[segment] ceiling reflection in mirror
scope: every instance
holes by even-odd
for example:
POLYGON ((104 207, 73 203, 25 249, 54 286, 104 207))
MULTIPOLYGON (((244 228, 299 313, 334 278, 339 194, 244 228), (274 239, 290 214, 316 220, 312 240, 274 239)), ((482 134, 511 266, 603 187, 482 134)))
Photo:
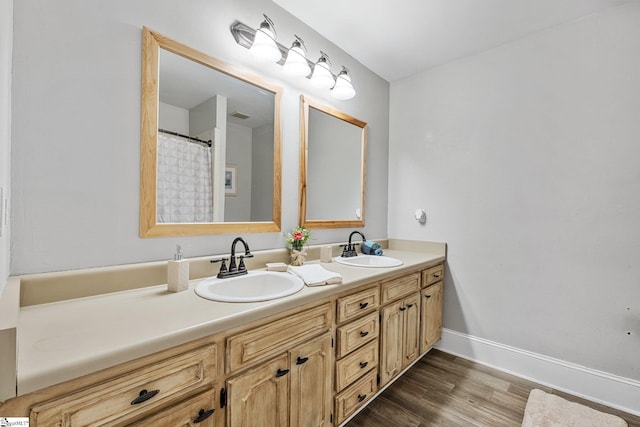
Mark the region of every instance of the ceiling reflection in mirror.
POLYGON ((280 218, 280 144, 279 113, 280 89, 218 60, 145 29, 143 72, 143 96, 141 182, 141 236, 170 235, 188 235, 242 232, 279 231, 280 218), (155 58, 148 51, 155 49, 155 58))
POLYGON ((364 227, 364 189, 366 138, 366 123, 332 108, 315 102, 303 96, 301 102, 301 126, 302 130, 301 147, 301 195, 300 222, 309 227, 320 228, 364 227))

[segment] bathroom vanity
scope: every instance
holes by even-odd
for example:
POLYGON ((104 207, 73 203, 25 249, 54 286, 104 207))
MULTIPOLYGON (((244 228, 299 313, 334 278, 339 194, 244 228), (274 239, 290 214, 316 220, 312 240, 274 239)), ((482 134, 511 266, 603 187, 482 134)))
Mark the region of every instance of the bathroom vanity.
POLYGON ((31 426, 148 425, 238 426, 243 425, 280 426, 341 425, 425 354, 440 339, 445 251, 445 244, 392 241, 384 253, 404 261, 402 266, 389 268, 364 268, 331 263, 322 266, 343 276, 343 284, 308 287, 293 295, 275 300, 251 303, 223 303, 202 299, 192 291, 199 280, 191 280, 188 292, 168 293, 165 284, 21 307, 18 328, 18 395, 0 405, 1 416, 29 416, 31 426))

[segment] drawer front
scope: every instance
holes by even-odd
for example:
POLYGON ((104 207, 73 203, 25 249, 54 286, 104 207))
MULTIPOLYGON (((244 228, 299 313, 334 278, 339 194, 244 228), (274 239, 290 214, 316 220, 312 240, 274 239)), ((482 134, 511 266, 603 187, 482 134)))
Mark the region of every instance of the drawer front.
POLYGON ((380 306, 380 298, 378 285, 338 299, 337 304, 337 322, 342 323, 348 321, 375 310, 380 306))
POLYGON ((336 397, 336 412, 337 424, 341 423, 373 397, 377 390, 376 377, 376 371, 374 370, 345 390, 336 397))
POLYGON ((378 313, 374 312, 362 318, 337 328, 337 357, 340 358, 344 356, 368 342, 378 337, 379 333, 379 320, 378 313))
POLYGON ((336 362, 336 388, 338 393, 370 370, 376 368, 378 364, 378 340, 374 340, 340 360, 336 362))
POLYGON ((440 264, 423 271, 423 275, 422 286, 424 287, 442 280, 444 276, 444 264, 440 264))
POLYGON ((209 345, 132 372, 120 378, 106 382, 93 388, 70 394, 62 398, 34 407, 31 412, 31 418, 36 425, 77 426, 102 425, 111 425, 116 422, 121 423, 130 418, 138 418, 142 414, 157 408, 190 392, 213 382, 217 371, 216 345, 209 345), (133 403, 137 399, 138 403, 133 403))
POLYGON ((274 356, 289 348, 330 329, 333 322, 331 302, 317 307, 274 321, 231 337, 227 339, 228 373, 274 356))
POLYGON ((178 404, 172 406, 138 422, 131 424, 131 426, 140 427, 175 426, 186 427, 222 427, 224 420, 224 410, 220 409, 215 409, 216 400, 216 387, 214 389, 196 396, 178 404))
POLYGON ((382 283, 381 287, 382 297, 382 304, 384 304, 417 291, 420 289, 420 273, 415 273, 401 277, 382 283))

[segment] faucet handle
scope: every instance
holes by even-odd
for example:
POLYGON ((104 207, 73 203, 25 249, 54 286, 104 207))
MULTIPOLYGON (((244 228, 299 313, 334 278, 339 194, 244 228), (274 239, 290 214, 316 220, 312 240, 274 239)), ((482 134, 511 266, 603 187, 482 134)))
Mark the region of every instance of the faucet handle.
POLYGON ((214 259, 210 260, 210 264, 211 263, 221 262, 220 271, 219 269, 218 277, 223 276, 228 270, 227 271, 226 261, 229 259, 225 258, 217 258, 219 259, 214 259))
MULTIPOLYGON (((239 256, 238 255, 239 261, 237 269, 239 272, 244 271, 246 271, 246 267, 244 263, 244 258, 246 258, 246 256, 241 256, 243 255, 239 256)), ((250 256, 253 257, 253 255, 250 256)))

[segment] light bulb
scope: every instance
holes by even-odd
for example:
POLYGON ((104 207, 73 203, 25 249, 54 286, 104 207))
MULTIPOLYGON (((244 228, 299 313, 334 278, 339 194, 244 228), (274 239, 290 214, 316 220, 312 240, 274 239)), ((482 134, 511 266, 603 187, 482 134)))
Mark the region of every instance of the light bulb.
POLYGON ((286 60, 283 66, 284 73, 291 76, 297 76, 304 77, 310 74, 311 70, 307 61, 300 41, 297 40, 293 42, 292 46, 289 50, 286 60))
POLYGON ((335 85, 332 90, 331 93, 334 98, 341 100, 346 100, 350 99, 354 97, 356 93, 347 70, 343 66, 343 70, 337 76, 335 85))
POLYGON ((329 88, 333 86, 335 82, 334 78, 328 66, 326 56, 322 55, 316 63, 314 67, 313 73, 311 77, 310 82, 314 87, 323 88, 329 88))
POLYGON ((275 35, 272 27, 268 21, 268 17, 265 16, 266 20, 262 22, 260 26, 256 31, 253 43, 250 48, 249 51, 256 60, 267 62, 277 62, 281 59, 282 55, 275 41, 275 35))

